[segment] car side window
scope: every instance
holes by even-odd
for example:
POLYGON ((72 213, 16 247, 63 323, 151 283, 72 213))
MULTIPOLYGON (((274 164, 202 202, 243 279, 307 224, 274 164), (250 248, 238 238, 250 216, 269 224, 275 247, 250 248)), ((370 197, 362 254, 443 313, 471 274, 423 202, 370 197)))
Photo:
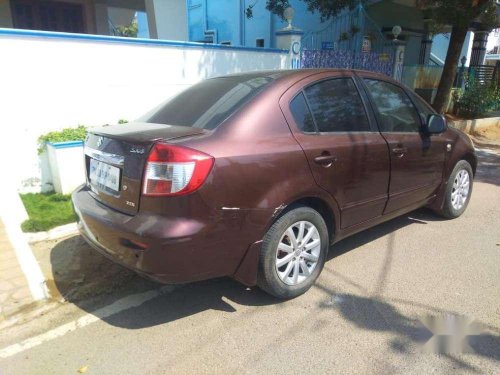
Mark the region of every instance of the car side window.
POLYGON ((410 95, 416 107, 422 122, 424 125, 427 121, 428 116, 431 114, 435 114, 435 111, 419 96, 415 93, 410 91, 410 95))
POLYGON ((355 85, 351 78, 337 78, 320 82, 307 87, 304 91, 315 122, 319 132, 350 132, 371 131, 370 126, 363 103, 355 85))
POLYGON ((290 103, 289 107, 295 121, 300 130, 304 132, 316 132, 316 131, 313 119, 302 92, 300 92, 290 103))
POLYGON ((420 132, 421 121, 416 109, 408 96, 402 88, 388 82, 371 79, 364 79, 377 110, 381 121, 381 132, 420 132))

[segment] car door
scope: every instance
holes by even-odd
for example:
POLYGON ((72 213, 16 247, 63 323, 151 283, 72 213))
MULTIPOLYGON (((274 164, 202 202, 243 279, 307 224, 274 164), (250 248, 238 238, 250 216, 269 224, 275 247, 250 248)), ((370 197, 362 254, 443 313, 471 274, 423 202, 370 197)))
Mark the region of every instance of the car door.
POLYGON ((385 141, 376 128, 371 112, 367 112, 363 98, 349 73, 319 74, 300 82, 287 92, 280 100, 280 104, 294 136, 303 149, 306 156, 316 183, 331 194, 338 204, 341 213, 340 228, 349 227, 382 215, 388 196, 389 173, 390 165, 388 149, 385 141))
POLYGON ((384 213, 389 213, 422 202, 432 197, 441 182, 445 157, 445 145, 441 135, 426 135, 422 133, 423 110, 418 111, 408 94, 402 87, 394 83, 371 76, 364 76, 362 80, 370 98, 376 114, 380 132, 387 142, 390 151, 391 163, 391 178, 389 190, 389 199, 384 213))

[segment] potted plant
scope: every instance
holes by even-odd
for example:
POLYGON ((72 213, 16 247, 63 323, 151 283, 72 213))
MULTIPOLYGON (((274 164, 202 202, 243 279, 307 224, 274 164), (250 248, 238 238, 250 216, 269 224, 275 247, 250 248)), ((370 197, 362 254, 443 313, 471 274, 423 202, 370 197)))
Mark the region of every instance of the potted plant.
POLYGON ((79 185, 85 181, 84 154, 83 147, 86 134, 86 126, 80 125, 75 128, 66 128, 59 131, 53 131, 39 137, 39 147, 38 151, 42 161, 42 171, 48 170, 47 177, 42 179, 42 190, 53 190, 58 193, 65 194, 69 194, 79 185), (43 162, 45 158, 49 168, 43 168, 43 162), (43 188, 47 185, 52 185, 52 189, 43 188))

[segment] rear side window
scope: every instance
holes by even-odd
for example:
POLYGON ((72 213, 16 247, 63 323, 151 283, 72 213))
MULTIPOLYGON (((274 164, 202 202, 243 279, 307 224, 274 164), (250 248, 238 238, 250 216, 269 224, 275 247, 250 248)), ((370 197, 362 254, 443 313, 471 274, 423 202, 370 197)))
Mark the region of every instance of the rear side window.
POLYGON ((312 117, 311 113, 308 108, 303 94, 301 91, 291 102, 290 105, 290 110, 297 125, 301 131, 306 132, 314 132, 316 131, 312 117))
POLYGON ((320 82, 312 85, 305 89, 305 93, 317 127, 319 132, 349 132, 370 131, 370 127, 363 103, 357 90, 351 78, 340 78, 320 82))
POLYGON ((244 75, 238 76, 209 79, 192 86, 156 109, 140 118, 139 121, 153 123, 201 128, 210 130, 214 129, 261 91, 274 80, 274 76, 261 76, 244 75))
POLYGON ((402 88, 387 82, 369 79, 365 79, 368 89, 377 109, 381 123, 381 132, 419 132, 421 124, 420 118, 412 102, 402 88))

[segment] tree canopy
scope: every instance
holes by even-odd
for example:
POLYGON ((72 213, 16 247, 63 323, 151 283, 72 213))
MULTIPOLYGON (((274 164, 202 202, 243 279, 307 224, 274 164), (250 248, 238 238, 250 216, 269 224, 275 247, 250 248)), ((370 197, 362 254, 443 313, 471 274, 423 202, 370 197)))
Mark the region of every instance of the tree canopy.
MULTIPOLYGON (((452 25, 468 27, 472 21, 479 17, 479 21, 489 28, 493 28, 499 26, 499 22, 496 12, 496 4, 495 0, 416 0, 417 7, 426 11, 431 18, 439 25, 454 26, 452 25)), ((349 8, 353 8, 357 5, 366 1, 364 0, 300 0, 306 4, 308 10, 312 12, 318 11, 323 21, 335 17, 342 9, 349 8)), ((290 0, 266 0, 266 9, 275 14, 282 16, 284 10, 291 6, 290 0)), ((252 17, 252 9, 259 0, 256 0, 254 4, 249 5, 247 9, 247 16, 252 17)))
MULTIPOLYGON (((342 9, 354 7, 364 1, 356 0, 300 0, 306 4, 307 9, 311 12, 319 11, 322 21, 332 18, 338 14, 342 9)), ((275 14, 282 16, 285 9, 291 6, 290 0, 266 0, 266 9, 275 14)), ((256 0, 254 4, 248 6, 246 10, 247 17, 251 18, 253 14, 252 9, 259 0, 256 0)))

